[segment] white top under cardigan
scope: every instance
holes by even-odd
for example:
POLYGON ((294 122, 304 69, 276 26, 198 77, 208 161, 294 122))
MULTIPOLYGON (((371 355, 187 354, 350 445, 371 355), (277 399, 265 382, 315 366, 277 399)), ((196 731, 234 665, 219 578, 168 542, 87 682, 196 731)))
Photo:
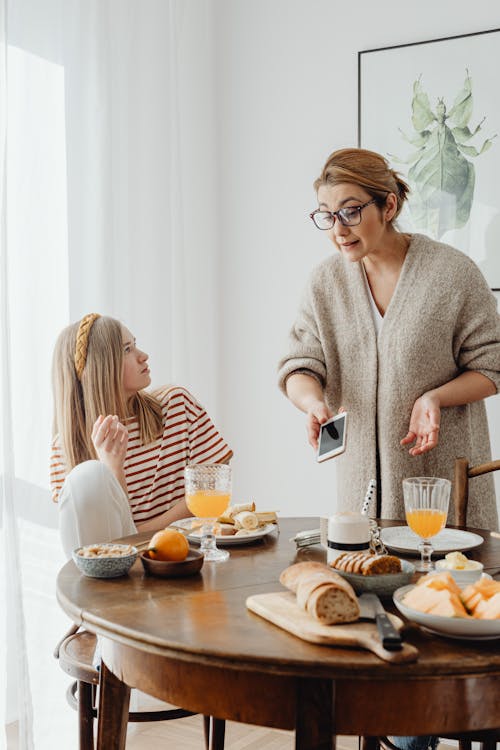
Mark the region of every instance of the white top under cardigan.
POLYGON ((372 315, 377 335, 377 338, 380 333, 384 318, 377 306, 371 290, 366 272, 366 270, 362 261, 359 261, 362 270, 366 288, 372 312, 372 315))

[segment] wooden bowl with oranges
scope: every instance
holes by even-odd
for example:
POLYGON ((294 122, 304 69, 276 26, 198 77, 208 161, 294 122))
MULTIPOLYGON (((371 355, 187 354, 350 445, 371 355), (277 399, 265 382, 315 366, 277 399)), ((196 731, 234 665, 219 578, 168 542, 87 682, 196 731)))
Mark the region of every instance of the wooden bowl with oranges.
POLYGON ((148 548, 141 553, 140 558, 143 566, 147 574, 166 578, 177 577, 184 577, 194 575, 200 571, 204 560, 203 554, 190 548, 188 541, 182 532, 173 528, 166 528, 155 533, 151 539, 148 548))

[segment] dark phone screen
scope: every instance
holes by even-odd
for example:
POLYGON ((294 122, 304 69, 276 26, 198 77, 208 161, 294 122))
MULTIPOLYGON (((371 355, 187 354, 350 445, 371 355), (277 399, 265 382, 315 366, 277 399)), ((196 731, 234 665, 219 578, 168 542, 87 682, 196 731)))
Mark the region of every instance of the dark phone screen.
POLYGON ((340 417, 334 421, 321 427, 319 449, 319 457, 342 446, 344 438, 345 422, 345 417, 340 417))

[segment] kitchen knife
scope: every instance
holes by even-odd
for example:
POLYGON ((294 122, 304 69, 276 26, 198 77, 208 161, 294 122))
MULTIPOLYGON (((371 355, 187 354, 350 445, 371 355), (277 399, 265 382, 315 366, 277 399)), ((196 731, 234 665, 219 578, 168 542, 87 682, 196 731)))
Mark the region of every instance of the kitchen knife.
POLYGON ((363 593, 358 598, 361 612, 360 615, 361 619, 365 619, 374 620, 377 625, 379 635, 383 646, 386 650, 393 651, 402 649, 402 638, 392 624, 378 596, 372 593, 363 593))

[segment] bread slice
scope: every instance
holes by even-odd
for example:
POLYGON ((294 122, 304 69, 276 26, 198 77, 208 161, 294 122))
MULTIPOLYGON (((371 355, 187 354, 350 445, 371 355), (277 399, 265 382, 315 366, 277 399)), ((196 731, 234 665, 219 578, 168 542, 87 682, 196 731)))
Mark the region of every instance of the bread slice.
POLYGON ((333 584, 325 583, 314 590, 309 596, 307 602, 307 612, 313 617, 321 623, 325 625, 331 625, 339 623, 344 623, 355 622, 360 617, 360 610, 358 602, 355 596, 350 595, 345 589, 333 584))
POLYGON ((303 573, 299 580, 296 592, 298 606, 302 609, 307 610, 307 604, 310 594, 317 588, 326 584, 339 586, 344 590, 348 592, 353 590, 349 583, 339 575, 333 571, 325 573, 322 571, 307 573, 303 573), (335 577, 330 574, 333 573, 335 577))
POLYGON ((343 553, 329 564, 335 569, 362 575, 379 575, 402 572, 401 562, 398 557, 391 555, 376 554, 369 552, 362 552, 354 553, 343 553))

